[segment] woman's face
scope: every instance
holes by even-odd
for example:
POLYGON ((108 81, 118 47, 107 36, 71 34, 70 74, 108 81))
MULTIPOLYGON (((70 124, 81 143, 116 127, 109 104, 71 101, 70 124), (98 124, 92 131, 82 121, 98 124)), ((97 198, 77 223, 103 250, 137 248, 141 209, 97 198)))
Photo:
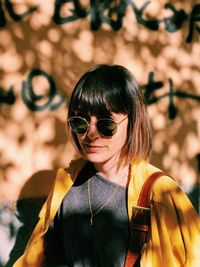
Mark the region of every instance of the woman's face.
POLYGON ((119 114, 113 113, 112 119, 116 122, 120 122, 117 127, 116 133, 111 137, 107 137, 101 136, 97 130, 95 123, 97 121, 97 117, 93 116, 90 117, 90 123, 89 128, 86 134, 81 135, 77 134, 77 138, 83 152, 82 153, 85 158, 90 161, 97 164, 101 164, 108 163, 108 161, 118 161, 122 148, 126 141, 128 120, 127 115, 123 114, 119 114))

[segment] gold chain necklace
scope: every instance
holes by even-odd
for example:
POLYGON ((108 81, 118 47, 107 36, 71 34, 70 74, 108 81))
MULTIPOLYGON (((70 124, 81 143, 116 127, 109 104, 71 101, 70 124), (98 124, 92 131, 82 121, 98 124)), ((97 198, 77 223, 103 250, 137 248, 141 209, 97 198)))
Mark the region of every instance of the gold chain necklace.
MULTIPOLYGON (((112 194, 110 196, 102 206, 94 213, 93 214, 91 199, 91 192, 90 183, 90 179, 88 179, 88 198, 90 213, 90 223, 91 227, 93 224, 93 220, 94 216, 96 216, 109 202, 113 199, 117 192, 119 188, 119 185, 116 185, 116 187, 112 194)), ((124 179, 125 177, 128 173, 127 171, 123 177, 124 179)))
POLYGON ((90 211, 90 224, 92 227, 93 223, 93 220, 94 216, 95 216, 110 202, 113 198, 117 192, 119 188, 119 185, 117 185, 115 189, 111 195, 103 205, 93 214, 92 208, 91 197, 90 179, 88 179, 88 199, 90 211))

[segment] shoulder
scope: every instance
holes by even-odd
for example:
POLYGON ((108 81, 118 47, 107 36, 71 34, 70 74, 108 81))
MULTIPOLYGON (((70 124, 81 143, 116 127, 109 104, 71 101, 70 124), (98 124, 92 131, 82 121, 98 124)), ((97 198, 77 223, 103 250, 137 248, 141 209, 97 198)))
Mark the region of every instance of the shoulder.
POLYGON ((175 180, 171 176, 164 173, 163 174, 163 175, 158 178, 153 187, 152 191, 154 195, 155 198, 158 199, 164 194, 172 195, 173 194, 178 194, 182 192, 181 188, 179 186, 175 180))
POLYGON ((154 173, 159 172, 163 173, 156 181, 153 187, 153 191, 154 193, 163 191, 164 192, 171 192, 171 190, 173 190, 177 191, 181 190, 175 179, 175 177, 172 177, 169 172, 169 174, 157 167, 147 162, 143 162, 140 164, 143 171, 143 176, 144 182, 150 176, 154 173))
POLYGON ((75 181, 79 173, 83 168, 86 163, 86 161, 82 158, 78 158, 80 159, 72 160, 66 168, 59 168, 57 171, 56 177, 50 193, 51 194, 53 194, 58 191, 62 191, 64 192, 70 188, 75 181))
POLYGON ((58 203, 60 204, 64 196, 69 190, 72 186, 75 181, 78 174, 81 170, 85 164, 87 162, 83 159, 82 158, 75 160, 71 161, 67 168, 59 168, 57 171, 56 177, 46 202, 45 203, 44 207, 40 213, 40 218, 44 212, 45 212, 46 208, 51 208, 52 199, 56 200, 54 207, 55 211, 58 207, 58 203))
POLYGON ((156 172, 163 172, 163 175, 162 175, 157 179, 152 188, 151 194, 152 198, 153 201, 165 206, 170 206, 179 199, 183 200, 183 199, 187 198, 186 194, 184 193, 178 184, 175 179, 175 177, 171 177, 170 174, 167 174, 162 170, 147 162, 142 162, 140 168, 142 169, 141 173, 143 174, 143 183, 151 175, 156 172))
POLYGON ((170 209, 175 208, 176 210, 191 209, 192 205, 188 197, 175 180, 171 177, 165 174, 159 178, 155 183, 152 189, 152 200, 163 207, 169 208, 170 209), (184 206, 183 208, 183 204, 184 202, 184 206))
POLYGON ((71 174, 75 171, 77 170, 81 170, 86 163, 87 162, 86 160, 82 158, 77 158, 79 159, 72 160, 69 164, 65 169, 65 171, 70 174, 71 174))

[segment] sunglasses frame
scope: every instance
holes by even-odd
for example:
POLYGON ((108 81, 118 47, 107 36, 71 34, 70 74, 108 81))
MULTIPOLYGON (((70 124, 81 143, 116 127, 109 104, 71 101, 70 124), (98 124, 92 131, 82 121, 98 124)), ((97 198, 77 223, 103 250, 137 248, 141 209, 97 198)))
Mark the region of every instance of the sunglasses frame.
POLYGON ((79 135, 83 135, 87 133, 89 129, 90 125, 95 125, 98 133, 102 136, 105 137, 111 137, 117 132, 117 128, 120 123, 124 121, 127 117, 126 115, 121 121, 117 122, 114 120, 109 118, 105 118, 99 119, 95 122, 88 122, 85 118, 78 116, 74 116, 72 117, 67 120, 71 130, 75 133, 79 135), (114 122, 116 126, 112 135, 105 135, 100 132, 97 125, 99 121, 106 121, 104 120, 114 122), (75 131, 71 125, 70 121, 72 121, 70 120, 74 118, 78 118, 81 119, 87 124, 87 128, 85 132, 83 133, 79 133, 75 131))

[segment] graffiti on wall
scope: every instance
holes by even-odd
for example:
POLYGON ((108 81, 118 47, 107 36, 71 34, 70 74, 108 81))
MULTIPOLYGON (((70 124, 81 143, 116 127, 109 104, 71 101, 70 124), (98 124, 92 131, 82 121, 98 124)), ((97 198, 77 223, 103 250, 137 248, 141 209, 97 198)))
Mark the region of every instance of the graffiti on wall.
MULTIPOLYGON (((134 1, 135 0, 125 0, 121 1, 117 4, 113 1, 90 1, 90 7, 87 9, 82 6, 79 0, 56 0, 54 4, 54 11, 53 15, 52 20, 55 24, 59 25, 72 22, 76 20, 85 18, 90 16, 90 21, 91 29, 95 31, 100 29, 102 23, 106 23, 115 31, 120 30, 123 25, 123 19, 126 13, 128 6, 131 7, 136 19, 137 23, 153 31, 157 31, 163 22, 166 31, 172 33, 180 30, 185 22, 188 21, 188 32, 187 36, 185 40, 187 43, 191 43, 193 39, 194 32, 200 33, 200 28, 197 23, 200 21, 200 3, 195 4, 192 9, 188 14, 184 9, 177 9, 170 3, 165 4, 164 9, 168 10, 172 13, 171 16, 168 16, 161 19, 149 19, 145 18, 145 12, 153 1, 146 1, 139 9, 134 1), (71 3, 74 7, 70 9, 71 15, 63 18, 61 15, 61 11, 66 3, 71 3)), ((13 5, 10 0, 4 0, 4 7, 3 4, 3 0, 0 4, 0 29, 6 26, 7 22, 5 14, 6 10, 11 18, 15 21, 20 21, 32 13, 37 11, 37 6, 30 7, 24 12, 20 14, 16 13, 13 5)))
MULTIPOLYGON (((59 108, 62 104, 66 102, 64 94, 60 93, 52 76, 46 72, 42 70, 38 69, 33 69, 29 74, 26 80, 22 82, 21 91, 21 96, 25 105, 32 111, 42 111, 48 109, 53 111, 59 108), (47 93, 39 95, 35 93, 33 83, 33 79, 40 76, 46 79, 49 85, 49 90, 47 93), (39 104, 42 98, 46 98, 46 101, 43 105, 39 104)), ((175 90, 173 80, 169 77, 168 84, 169 92, 156 96, 154 93, 162 88, 164 84, 162 81, 155 81, 153 72, 148 73, 148 80, 147 84, 143 86, 144 94, 147 104, 152 104, 156 103, 160 100, 167 97, 169 99, 168 114, 169 118, 173 119, 176 117, 178 109, 175 105, 174 100, 175 97, 186 99, 186 98, 197 101, 200 101, 200 96, 192 94, 187 93, 180 90, 175 90)), ((13 105, 16 101, 16 97, 15 93, 14 86, 13 84, 6 93, 0 86, 0 104, 13 105)))
MULTIPOLYGON (((170 10, 171 16, 164 17, 160 19, 153 18, 149 19, 145 17, 145 13, 151 5, 153 1, 145 1, 139 8, 136 4, 134 0, 110 1, 88 1, 89 3, 87 7, 83 7, 80 0, 55 0, 52 20, 55 24, 59 25, 72 22, 76 20, 85 18, 90 16, 90 21, 91 31, 99 30, 103 23, 107 24, 115 31, 120 30, 123 25, 123 17, 124 19, 128 6, 133 11, 137 23, 152 31, 158 31, 162 22, 166 31, 172 33, 181 29, 186 21, 188 22, 188 33, 186 39, 186 43, 192 43, 194 32, 200 33, 200 28, 197 23, 200 22, 200 3, 196 4, 192 7, 190 13, 181 8, 177 8, 171 3, 166 3, 163 9, 170 10), (71 14, 62 18, 61 14, 63 9, 67 8, 65 4, 71 5, 71 9, 68 8, 71 14)), ((26 106, 32 111, 40 111, 48 109, 53 111, 59 108, 65 101, 65 95, 58 90, 55 82, 52 76, 43 70, 39 69, 33 69, 28 75, 27 80, 22 82, 21 91, 21 96, 26 106), (49 86, 49 92, 42 94, 36 95, 33 84, 33 79, 40 76, 46 79, 49 86), (45 102, 41 104, 41 100, 45 98, 45 102)), ((178 109, 174 103, 174 98, 176 97, 184 99, 188 98, 196 101, 200 101, 200 96, 187 93, 180 90, 176 90, 172 79, 168 78, 168 92, 164 93, 159 96, 156 96, 155 92, 163 88, 164 85, 162 81, 155 81, 153 72, 148 73, 148 80, 147 84, 143 86, 146 100, 148 104, 153 104, 166 97, 169 99, 168 114, 170 119, 174 119, 176 117, 178 109)), ((19 22, 22 21, 33 12, 37 12, 38 8, 36 5, 27 7, 27 10, 22 13, 16 12, 15 5, 11 0, 4 0, 0 2, 0 29, 6 27, 7 22, 6 15, 6 11, 13 21, 19 22)), ((15 85, 11 85, 7 92, 0 86, 0 104, 12 105, 16 102, 15 85)))

